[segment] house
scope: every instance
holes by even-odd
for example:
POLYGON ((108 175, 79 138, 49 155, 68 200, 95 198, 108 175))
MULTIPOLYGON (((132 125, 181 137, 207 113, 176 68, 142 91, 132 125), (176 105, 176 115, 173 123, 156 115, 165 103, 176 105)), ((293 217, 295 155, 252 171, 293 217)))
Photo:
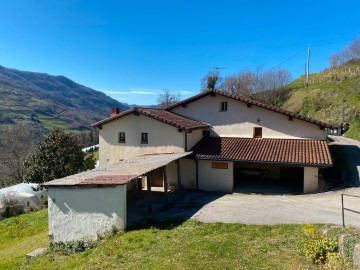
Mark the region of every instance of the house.
POLYGON ((53 241, 66 241, 87 238, 95 238, 97 234, 111 229, 112 226, 122 229, 126 228, 127 194, 132 190, 146 186, 151 196, 151 186, 163 187, 166 193, 169 187, 210 191, 233 192, 237 185, 243 181, 262 179, 282 179, 284 184, 296 183, 304 193, 317 192, 319 184, 319 170, 333 165, 326 141, 327 129, 335 129, 333 125, 241 97, 215 90, 209 90, 163 109, 135 108, 120 113, 115 107, 110 117, 94 124, 99 129, 100 167, 95 170, 45 183, 49 196, 49 224, 50 236, 53 241))

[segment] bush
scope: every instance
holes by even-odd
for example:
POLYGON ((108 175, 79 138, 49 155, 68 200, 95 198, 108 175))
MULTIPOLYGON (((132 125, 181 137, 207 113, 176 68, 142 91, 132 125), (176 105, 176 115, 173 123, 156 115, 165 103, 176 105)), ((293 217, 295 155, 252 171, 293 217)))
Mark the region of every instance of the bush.
POLYGON ((51 243, 50 246, 49 250, 52 252, 59 252, 65 255, 68 255, 85 251, 86 250, 96 247, 97 243, 97 241, 77 241, 61 242, 51 243))
POLYGON ((329 253, 327 259, 327 261, 323 268, 325 270, 345 270, 352 269, 352 263, 346 259, 342 257, 339 253, 329 253))
POLYGON ((19 215, 25 212, 25 208, 23 205, 19 204, 17 198, 16 200, 17 195, 17 192, 13 191, 12 191, 4 194, 0 199, 2 206, 3 204, 4 210, 4 211, 2 215, 3 218, 6 218, 19 215))
POLYGON ((304 245, 304 252, 307 257, 311 258, 313 262, 319 264, 323 264, 327 261, 329 253, 334 253, 338 251, 338 244, 336 238, 328 238, 324 236, 321 232, 317 231, 315 227, 307 227, 305 230, 305 234, 307 239, 304 245))

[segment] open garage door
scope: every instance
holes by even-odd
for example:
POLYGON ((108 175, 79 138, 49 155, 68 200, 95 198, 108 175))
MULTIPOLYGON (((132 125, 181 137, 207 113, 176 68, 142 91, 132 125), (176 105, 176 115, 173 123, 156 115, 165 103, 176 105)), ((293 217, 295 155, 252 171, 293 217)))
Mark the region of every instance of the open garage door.
POLYGON ((263 164, 259 163, 255 164, 245 163, 234 163, 234 192, 245 193, 274 194, 303 194, 303 185, 304 171, 302 167, 296 167, 284 166, 273 164, 263 164))

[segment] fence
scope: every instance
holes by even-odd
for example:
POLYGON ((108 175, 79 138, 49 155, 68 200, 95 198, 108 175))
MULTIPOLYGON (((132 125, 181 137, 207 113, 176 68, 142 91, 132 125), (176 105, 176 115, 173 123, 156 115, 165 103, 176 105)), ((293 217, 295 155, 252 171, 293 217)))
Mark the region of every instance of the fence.
POLYGON ((360 200, 360 196, 345 194, 341 194, 342 208, 342 219, 343 227, 345 227, 345 210, 351 212, 355 213, 360 214, 360 212, 358 211, 352 210, 354 209, 345 208, 344 205, 344 196, 359 198, 360 200))

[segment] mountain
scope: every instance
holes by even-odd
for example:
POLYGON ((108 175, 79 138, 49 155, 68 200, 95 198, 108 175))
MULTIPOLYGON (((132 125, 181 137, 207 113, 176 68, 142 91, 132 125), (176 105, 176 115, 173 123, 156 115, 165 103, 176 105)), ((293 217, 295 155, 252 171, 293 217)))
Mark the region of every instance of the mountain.
POLYGON ((345 122, 350 123, 350 128, 345 134, 346 137, 352 138, 360 141, 360 59, 354 59, 345 64, 324 70, 318 73, 310 74, 309 79, 309 86, 305 88, 304 83, 305 79, 303 75, 285 87, 287 91, 287 96, 281 105, 282 108, 302 114, 323 121, 339 124, 345 122))
POLYGON ((56 76, 40 73, 16 70, 0 66, 0 126, 15 123, 25 123, 35 125, 47 129, 54 127, 64 128, 68 130, 87 130, 91 124, 110 115, 110 107, 119 107, 121 111, 129 109, 128 105, 117 101, 109 97, 103 93, 77 83, 63 76, 56 76))

